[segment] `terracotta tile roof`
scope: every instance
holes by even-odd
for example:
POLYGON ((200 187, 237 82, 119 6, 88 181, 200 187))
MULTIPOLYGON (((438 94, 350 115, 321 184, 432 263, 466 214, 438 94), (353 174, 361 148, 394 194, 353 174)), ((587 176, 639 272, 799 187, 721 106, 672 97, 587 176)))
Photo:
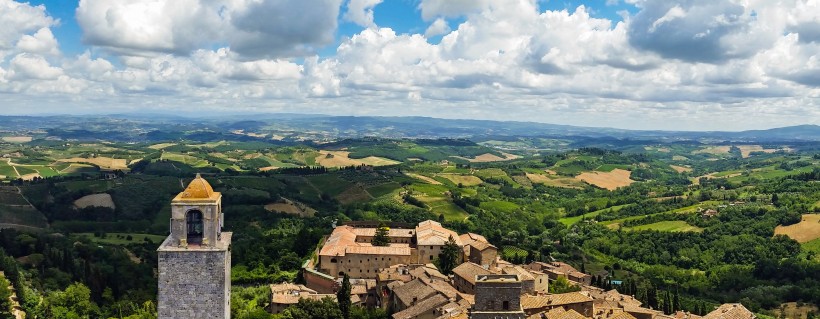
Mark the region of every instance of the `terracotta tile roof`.
POLYGON ((470 239, 468 240, 475 241, 488 242, 488 241, 484 236, 477 234, 467 232, 469 233, 464 234, 460 236, 463 240, 466 239, 470 239))
POLYGON ((501 258, 499 255, 496 259, 496 261, 497 267, 502 268, 506 266, 513 266, 513 264, 505 260, 501 259, 501 258))
POLYGON ((520 280, 522 281, 535 280, 535 277, 529 272, 520 266, 507 266, 502 269, 502 273, 505 274, 513 274, 518 275, 520 280))
POLYGON ((624 311, 632 313, 652 314, 653 315, 661 314, 661 312, 656 310, 646 308, 632 305, 624 305, 622 304, 624 311))
POLYGON ((272 296, 272 303, 277 304, 287 305, 296 304, 301 299, 317 300, 321 300, 327 297, 336 300, 336 295, 332 294, 303 294, 299 295, 283 294, 276 294, 272 296))
POLYGON ((467 262, 460 265, 453 269, 453 273, 458 276, 461 277, 471 284, 475 284, 476 276, 481 275, 493 274, 494 273, 486 269, 481 266, 471 262, 467 262))
POLYGON ((475 241, 468 244, 469 245, 476 248, 479 251, 483 251, 489 248, 496 249, 497 249, 497 247, 486 242, 476 241, 475 241))
POLYGON ((282 293, 286 294, 290 294, 294 292, 317 293, 316 291, 305 286, 300 284, 286 283, 281 283, 279 284, 271 284, 270 287, 272 294, 282 293))
POLYGON ((393 289, 393 292, 396 296, 403 304, 408 305, 412 304, 415 297, 416 302, 424 299, 436 293, 436 290, 429 286, 425 283, 419 279, 415 279, 405 284, 400 286, 393 289))
POLYGON ((449 278, 443 274, 432 264, 428 264, 415 268, 409 271, 410 275, 416 278, 424 276, 431 279, 442 280, 446 280, 449 278))
POLYGON ((557 317, 552 317, 548 316, 547 319, 587 319, 586 317, 576 311, 572 309, 570 309, 561 315, 557 317))
POLYGON ((703 319, 755 319, 756 315, 750 311, 741 304, 737 303, 731 303, 729 304, 724 304, 720 306, 715 310, 703 316, 703 319))
POLYGON ((288 305, 292 304, 296 304, 301 297, 299 295, 281 294, 274 294, 276 295, 272 295, 272 303, 277 304, 284 304, 288 305))
POLYGON ((454 302, 450 302, 442 306, 438 307, 437 312, 443 314, 437 318, 456 318, 462 314, 467 314, 468 312, 469 306, 465 307, 461 304, 454 302))
POLYGON ((367 294, 368 288, 366 285, 359 284, 357 285, 352 285, 351 288, 351 294, 354 295, 358 295, 367 294))
POLYGON ((349 226, 338 226, 334 230, 325 242, 319 254, 321 256, 344 256, 346 247, 351 246, 355 246, 359 245, 355 242, 356 236, 352 231, 353 227, 349 226))
POLYGON ((546 295, 541 295, 535 296, 527 294, 523 295, 521 299, 522 308, 527 309, 533 309, 565 305, 586 302, 593 302, 592 298, 580 292, 570 292, 570 293, 546 295))
MULTIPOLYGON (((388 237, 401 238, 412 238, 415 234, 415 229, 391 228, 388 231, 388 237)), ((353 228, 351 231, 358 236, 370 237, 374 237, 378 228, 353 228)))
POLYGON ((551 270, 549 271, 561 273, 580 278, 583 277, 589 276, 589 275, 581 272, 576 269, 570 265, 562 262, 554 262, 550 263, 546 263, 545 266, 546 270, 551 270))
POLYGON ((528 319, 588 319, 576 311, 571 309, 567 310, 562 307, 556 307, 547 311, 534 314, 528 317, 528 319))
POLYGON ((627 312, 622 312, 619 312, 608 318, 609 319, 636 319, 634 316, 627 312))
POLYGON ((407 256, 411 255, 411 248, 407 247, 377 246, 349 246, 345 248, 345 254, 377 255, 396 255, 407 256))
POLYGON ((461 312, 457 314, 445 314, 436 318, 437 319, 469 319, 468 313, 465 311, 466 312, 461 312))
POLYGON ((568 311, 562 307, 557 307, 555 308, 548 310, 550 311, 542 312, 544 316, 545 317, 558 317, 562 315, 568 311))
POLYGON ((464 246, 458 234, 453 231, 443 227, 440 223, 430 220, 421 222, 416 228, 417 245, 444 245, 449 239, 452 236, 459 247, 464 246))
POLYGON ((616 302, 621 306, 630 306, 639 307, 642 303, 641 301, 637 300, 634 296, 622 294, 615 289, 607 291, 601 291, 600 289, 596 289, 596 287, 585 286, 584 288, 590 291, 590 295, 596 300, 604 300, 616 302))
POLYGON ((430 287, 446 297, 450 300, 455 300, 459 292, 453 286, 448 283, 444 281, 433 281, 427 283, 430 287))
POLYGON ((425 299, 406 309, 397 313, 393 314, 393 319, 410 319, 418 317, 422 314, 430 311, 440 306, 444 305, 448 303, 448 299, 441 295, 437 294, 425 299))
MULTIPOLYGON (((399 281, 395 281, 387 284, 387 288, 391 290, 392 291, 394 291, 399 287, 403 286, 406 282, 399 281)), ((409 280, 408 281, 409 283, 409 280)))
POLYGON ((593 304, 596 310, 597 309, 621 309, 621 306, 619 302, 610 300, 600 299, 594 299, 593 304))
POLYGON ((470 306, 474 305, 475 303, 475 296, 471 294, 468 294, 459 292, 457 300, 460 302, 464 301, 465 302, 470 306))
POLYGON ((688 312, 680 311, 680 310, 676 312, 674 316, 677 319, 701 319, 702 317, 688 312))
POLYGON ((477 234, 471 233, 467 233, 459 236, 460 241, 466 246, 467 245, 474 247, 478 250, 481 251, 491 247, 497 249, 497 248, 489 243, 485 237, 477 234))

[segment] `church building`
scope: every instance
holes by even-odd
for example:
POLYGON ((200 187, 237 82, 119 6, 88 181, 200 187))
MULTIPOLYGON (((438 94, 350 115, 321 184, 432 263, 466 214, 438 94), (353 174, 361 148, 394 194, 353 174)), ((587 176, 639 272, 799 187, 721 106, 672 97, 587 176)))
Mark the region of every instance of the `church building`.
POLYGON ((223 319, 230 318, 231 232, 222 232, 224 218, 221 207, 221 194, 214 191, 207 181, 198 174, 182 193, 179 193, 171 202, 170 234, 158 248, 158 319, 223 319))

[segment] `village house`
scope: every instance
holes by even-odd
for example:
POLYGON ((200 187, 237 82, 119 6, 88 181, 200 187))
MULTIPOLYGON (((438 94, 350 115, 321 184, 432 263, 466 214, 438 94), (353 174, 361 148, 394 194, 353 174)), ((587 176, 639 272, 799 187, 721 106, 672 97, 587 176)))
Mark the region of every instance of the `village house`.
POLYGON ((560 277, 563 277, 569 280, 585 285, 591 285, 592 276, 588 274, 579 271, 570 265, 562 262, 553 262, 549 263, 541 262, 532 262, 528 267, 529 269, 546 273, 549 276, 550 280, 554 280, 560 277))
POLYGON ((496 260, 498 256, 498 251, 497 247, 489 243, 484 236, 472 233, 468 233, 460 236, 461 241, 464 245, 464 253, 467 257, 467 261, 480 265, 486 269, 497 267, 496 260))
POLYGON ((724 304, 718 307, 718 308, 702 317, 704 319, 757 319, 756 315, 750 311, 741 304, 737 303, 731 303, 729 304, 724 304))
POLYGON ((297 303, 301 299, 320 300, 324 298, 330 298, 336 301, 336 295, 332 294, 319 294, 314 290, 308 288, 303 285, 300 285, 288 283, 284 283, 280 284, 274 284, 270 285, 271 295, 271 303, 268 309, 269 313, 277 314, 281 313, 288 307, 297 303))
POLYGON ((504 274, 513 274, 518 275, 521 280, 523 293, 533 294, 546 293, 548 292, 549 278, 545 273, 529 270, 521 266, 507 266, 500 270, 504 274))
POLYGON ((522 308, 527 315, 530 316, 548 311, 555 308, 563 308, 566 310, 573 310, 585 317, 592 317, 594 312, 593 299, 589 295, 584 292, 571 292, 562 294, 540 295, 535 296, 527 294, 523 295, 521 299, 522 308))
POLYGON ((475 294, 475 281, 477 276, 482 275, 490 275, 495 273, 477 264, 470 262, 465 262, 453 269, 453 286, 460 292, 470 294, 475 294))
MULTIPOLYGON (((372 242, 377 231, 377 227, 358 227, 347 225, 336 227, 327 239, 319 253, 319 262, 316 268, 321 272, 330 276, 340 277, 347 273, 351 278, 360 278, 375 279, 381 270, 399 264, 424 264, 432 262, 435 258, 439 257, 451 237, 459 247, 459 251, 463 251, 463 246, 457 233, 443 227, 440 223, 430 220, 419 223, 415 228, 399 228, 391 227, 388 232, 389 246, 373 246, 372 242)), ((464 259, 460 254, 458 260, 464 259)))

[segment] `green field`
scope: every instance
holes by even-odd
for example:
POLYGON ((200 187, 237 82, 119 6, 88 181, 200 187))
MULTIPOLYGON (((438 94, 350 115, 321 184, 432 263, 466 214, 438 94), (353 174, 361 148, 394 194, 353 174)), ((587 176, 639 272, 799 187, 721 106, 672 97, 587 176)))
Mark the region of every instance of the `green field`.
POLYGON ((624 230, 639 231, 646 230, 650 230, 672 232, 702 232, 703 228, 698 227, 690 225, 684 221, 662 221, 660 222, 637 226, 629 228, 624 228, 624 230))
POLYGON ((381 184, 371 187, 367 188, 367 192, 371 194, 372 196, 376 198, 387 195, 391 193, 395 190, 401 187, 398 183, 389 183, 381 184))
POLYGON ((811 241, 801 244, 801 249, 806 252, 813 252, 814 254, 814 259, 818 261, 820 261, 820 238, 818 238, 811 241))
POLYGON ((209 166, 208 161, 200 158, 184 154, 165 152, 164 151, 160 159, 166 160, 175 161, 187 164, 193 167, 202 167, 209 166))
POLYGON ((582 215, 577 216, 560 218, 559 221, 565 225, 570 226, 585 218, 591 219, 611 209, 614 213, 618 211, 629 204, 623 205, 613 206, 609 208, 599 210, 582 215))
POLYGON ((335 196, 343 192, 349 188, 352 184, 346 181, 339 179, 337 175, 333 174, 323 174, 319 175, 315 175, 306 177, 309 182, 322 192, 330 195, 335 196))
POLYGON ((688 213, 696 211, 698 207, 714 206, 719 204, 719 201, 705 201, 700 203, 693 205, 672 210, 668 211, 645 215, 636 216, 632 216, 624 218, 607 221, 603 221, 602 224, 606 226, 614 227, 616 224, 619 225, 626 221, 641 219, 650 216, 667 213, 688 213))
POLYGON ((490 202, 483 202, 480 204, 480 208, 496 212, 510 213, 520 208, 520 206, 514 203, 506 201, 494 201, 490 202))
POLYGON ((602 165, 601 165, 594 170, 604 172, 610 172, 614 170, 615 169, 620 169, 629 170, 630 166, 629 165, 617 164, 604 164, 602 165))
POLYGON ((18 173, 22 176, 22 175, 33 174, 37 173, 37 171, 30 167, 26 166, 21 166, 15 165, 15 169, 16 168, 18 173))
POLYGON ((528 254, 528 252, 518 247, 512 246, 503 246, 502 249, 502 256, 506 259, 513 259, 516 257, 525 258, 528 254))
POLYGON ((10 166, 6 161, 0 161, 0 175, 10 177, 16 178, 18 175, 15 170, 14 167, 10 166))
POLYGON ((446 198, 426 197, 419 197, 418 199, 425 203, 431 209, 433 213, 437 215, 441 214, 444 215, 445 220, 452 221, 462 221, 468 216, 467 212, 466 212, 446 198))
POLYGON ((47 166, 41 166, 35 168, 39 174, 41 176, 45 178, 46 177, 50 177, 57 176, 60 174, 54 168, 47 166))

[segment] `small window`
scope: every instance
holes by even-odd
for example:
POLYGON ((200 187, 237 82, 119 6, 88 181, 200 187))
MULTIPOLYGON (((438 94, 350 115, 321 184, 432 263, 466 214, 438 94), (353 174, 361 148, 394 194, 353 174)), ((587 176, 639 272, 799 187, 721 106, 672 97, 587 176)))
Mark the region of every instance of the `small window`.
POLYGON ((331 258, 330 262, 333 263, 337 263, 337 260, 335 258, 331 258))
POLYGON ((502 304, 503 310, 509 310, 509 301, 503 301, 503 306, 502 304))

